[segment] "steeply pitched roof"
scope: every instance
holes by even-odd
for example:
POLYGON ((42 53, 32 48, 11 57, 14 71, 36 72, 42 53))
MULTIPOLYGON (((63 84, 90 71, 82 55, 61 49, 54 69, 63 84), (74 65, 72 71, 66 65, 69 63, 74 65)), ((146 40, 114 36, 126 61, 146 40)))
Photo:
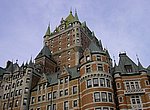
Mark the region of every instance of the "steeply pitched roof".
POLYGON ((74 21, 79 21, 76 9, 75 11, 75 14, 74 21))
POLYGON ((51 32, 50 31, 50 25, 48 25, 48 27, 44 37, 46 36, 50 36, 51 32))
POLYGON ((72 11, 70 11, 70 13, 65 20, 67 23, 68 24, 73 22, 74 20, 74 16, 72 15, 72 11))
POLYGON ((40 52, 35 59, 45 56, 49 58, 51 58, 51 54, 52 56, 50 49, 49 50, 48 46, 45 45, 41 51, 40 52))
POLYGON ((92 40, 91 42, 88 48, 89 48, 91 52, 102 52, 102 51, 92 40))
POLYGON ((130 65, 131 65, 132 69, 132 73, 137 73, 138 71, 138 66, 125 54, 127 53, 121 53, 120 55, 119 53, 119 58, 120 56, 118 67, 121 73, 123 74, 128 73, 125 68, 125 66, 130 65))

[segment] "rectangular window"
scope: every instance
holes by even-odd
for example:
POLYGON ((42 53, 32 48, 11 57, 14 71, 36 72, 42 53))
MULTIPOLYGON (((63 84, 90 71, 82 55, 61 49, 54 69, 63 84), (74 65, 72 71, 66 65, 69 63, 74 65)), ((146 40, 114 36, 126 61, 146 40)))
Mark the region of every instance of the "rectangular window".
POLYGON ((26 83, 29 83, 30 82, 30 78, 27 78, 26 81, 26 83))
POLYGON ((103 71, 103 67, 102 64, 98 64, 97 67, 98 71, 103 71))
POLYGON ((42 101, 41 100, 41 96, 38 96, 38 102, 42 101))
POLYGON ((94 109, 96 110, 103 110, 99 107, 97 108, 94 109))
POLYGON ((52 93, 48 93, 48 100, 51 100, 52 98, 52 93))
POLYGON ((65 101, 64 104, 64 110, 69 110, 69 106, 68 101, 65 101))
POLYGON ((77 107, 77 100, 74 100, 73 103, 73 107, 77 107))
POLYGON ((98 78, 93 78, 93 85, 94 87, 99 86, 99 83, 98 78))
POLYGON ((108 98, 109 102, 112 102, 112 93, 108 93, 108 98))
POLYGON ((53 109, 51 110, 56 110, 56 104, 53 104, 53 109))
POLYGON ((92 83, 91 79, 88 79, 87 82, 87 88, 88 88, 92 87, 92 83))
POLYGON ((19 101, 17 99, 15 102, 15 107, 18 107, 19 101))
POLYGON ((100 93, 99 92, 95 92, 94 94, 94 98, 95 102, 100 102, 100 93))
POLYGON ((47 108, 47 110, 51 110, 51 105, 48 105, 47 108))
POLYGON ((31 103, 32 105, 35 101, 35 97, 32 97, 31 99, 31 103))
POLYGON ((126 65, 124 66, 126 71, 127 72, 129 73, 132 72, 132 65, 126 65))
POLYGON ((107 102, 107 96, 106 92, 102 92, 101 94, 102 100, 103 102, 107 102))
POLYGON ((68 95, 68 89, 65 90, 65 95, 68 95))
POLYGON ((106 80, 107 87, 110 87, 110 81, 111 80, 107 79, 106 80))
POLYGON ((137 104, 135 105, 141 104, 140 96, 136 95, 135 96, 131 96, 131 104, 137 104))
POLYGON ((86 61, 90 61, 90 56, 88 56, 90 55, 86 56, 86 61))
POLYGON ((27 94, 28 94, 29 90, 29 88, 25 88, 25 89, 24 93, 27 94))
POLYGON ((109 110, 108 107, 103 107, 103 110, 109 110))
POLYGON ((45 95, 43 95, 42 98, 43 102, 45 99, 45 95))
POLYGON ((86 73, 92 72, 91 71, 91 66, 90 65, 86 65, 86 73))
POLYGON ((56 99, 57 95, 57 91, 54 91, 53 94, 53 99, 56 99))
POLYGON ((63 90, 61 90, 60 93, 60 97, 63 96, 63 90))
POLYGON ((101 61, 101 56, 98 55, 97 57, 97 61, 101 61))
POLYGON ((23 103, 23 105, 27 105, 27 98, 24 98, 23 103))
POLYGON ((100 78, 100 86, 105 87, 105 79, 104 78, 100 78))
POLYGON ((68 81, 68 77, 66 78, 65 79, 65 83, 69 82, 68 81))
POLYGON ((60 79, 60 84, 64 83, 63 82, 63 79, 60 79))
POLYGON ((76 94, 77 92, 77 86, 73 86, 73 94, 76 94))

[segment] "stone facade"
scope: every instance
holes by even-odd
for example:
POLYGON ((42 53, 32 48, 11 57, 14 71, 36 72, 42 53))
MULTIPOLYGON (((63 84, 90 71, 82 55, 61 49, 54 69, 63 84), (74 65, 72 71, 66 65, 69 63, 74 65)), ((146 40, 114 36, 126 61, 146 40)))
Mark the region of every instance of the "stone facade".
POLYGON ((110 56, 108 50, 104 49, 102 45, 101 40, 98 40, 92 31, 87 27, 86 22, 81 22, 78 18, 77 11, 74 16, 71 10, 69 14, 65 19, 62 18, 59 27, 58 25, 52 33, 49 25, 46 32, 44 36, 44 45, 43 47, 35 59, 35 63, 31 60, 29 63, 23 64, 20 66, 16 63, 8 61, 6 68, 0 68, 0 104, 1 110, 138 110, 150 110, 150 83, 149 85, 150 65, 147 69, 143 67, 138 58, 138 64, 136 64, 124 53, 119 53, 119 63, 112 66, 112 61, 110 56))

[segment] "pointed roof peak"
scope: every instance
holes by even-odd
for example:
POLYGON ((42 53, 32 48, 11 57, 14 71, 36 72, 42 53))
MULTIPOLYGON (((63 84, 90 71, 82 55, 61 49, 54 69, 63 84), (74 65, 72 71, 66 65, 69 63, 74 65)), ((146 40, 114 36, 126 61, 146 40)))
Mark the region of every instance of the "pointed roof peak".
POLYGON ((79 21, 77 13, 77 10, 75 8, 75 14, 74 21, 79 21))
POLYGON ((41 57, 45 56, 49 58, 52 56, 50 55, 52 55, 50 50, 48 46, 46 45, 44 45, 44 46, 38 55, 37 55, 36 59, 41 57))
POLYGON ((49 22, 47 30, 44 37, 46 36, 50 36, 51 32, 50 31, 50 24, 49 22))

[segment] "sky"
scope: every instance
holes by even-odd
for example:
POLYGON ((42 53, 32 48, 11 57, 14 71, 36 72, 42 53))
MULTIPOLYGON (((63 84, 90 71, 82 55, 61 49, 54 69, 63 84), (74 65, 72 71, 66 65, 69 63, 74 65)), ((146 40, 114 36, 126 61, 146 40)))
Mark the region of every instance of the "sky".
POLYGON ((0 67, 5 67, 8 60, 15 62, 17 59, 19 64, 25 63, 31 59, 34 59, 39 52, 43 46, 43 37, 46 31, 47 27, 50 21, 51 29, 52 32, 60 23, 61 17, 66 18, 69 14, 69 13, 72 8, 73 14, 76 8, 78 15, 80 22, 86 21, 88 27, 93 31, 94 31, 97 38, 102 40, 103 46, 108 49, 112 58, 118 62, 120 52, 126 52, 129 57, 137 64, 137 59, 136 54, 145 68, 146 67, 150 66, 150 8, 149 3, 150 5, 150 0, 1 0, 0 5, 0 67))

